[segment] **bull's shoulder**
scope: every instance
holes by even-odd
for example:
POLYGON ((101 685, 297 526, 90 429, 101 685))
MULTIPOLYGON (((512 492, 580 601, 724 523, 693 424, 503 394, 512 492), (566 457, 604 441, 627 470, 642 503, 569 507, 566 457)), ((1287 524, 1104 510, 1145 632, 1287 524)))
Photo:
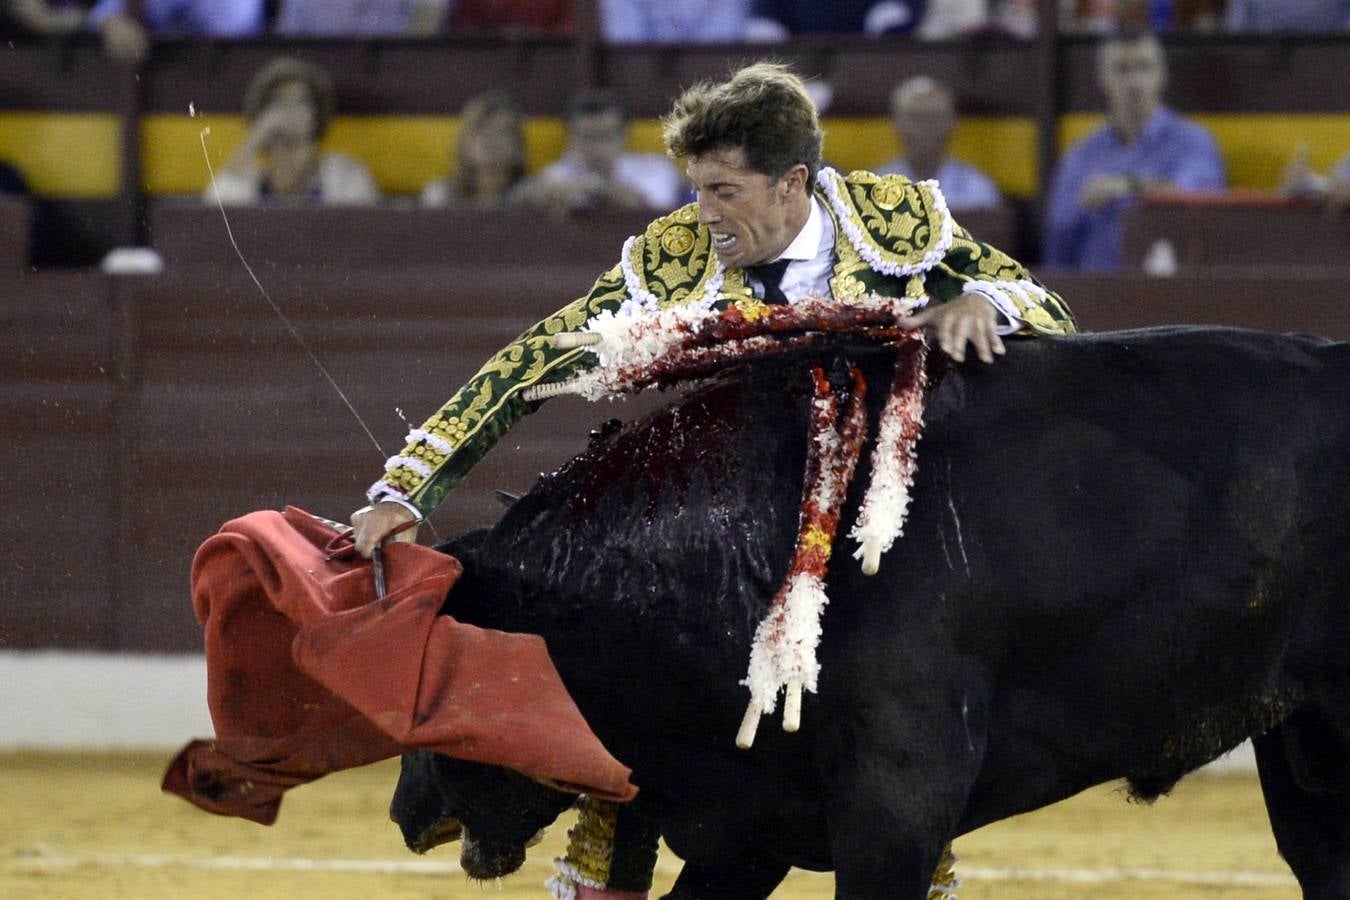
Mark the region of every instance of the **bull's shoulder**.
POLYGON ((936 182, 914 182, 898 174, 881 175, 858 169, 845 175, 824 167, 818 178, 818 184, 846 236, 876 268, 916 271, 934 265, 952 245, 954 224, 936 182))
POLYGON ((690 203, 651 222, 642 234, 630 240, 624 250, 623 268, 632 288, 644 293, 642 299, 650 299, 659 306, 678 305, 711 274, 713 258, 710 231, 698 221, 698 204, 690 203))

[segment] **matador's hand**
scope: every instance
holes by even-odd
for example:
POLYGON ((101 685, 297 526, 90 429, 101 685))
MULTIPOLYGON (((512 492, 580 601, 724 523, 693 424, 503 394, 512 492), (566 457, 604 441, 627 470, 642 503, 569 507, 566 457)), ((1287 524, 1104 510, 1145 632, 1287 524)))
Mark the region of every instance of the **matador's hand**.
MULTIPOLYGON (((385 501, 355 511, 352 515, 352 524, 355 532, 354 543, 357 550, 363 557, 369 558, 375 548, 401 526, 414 521, 416 517, 410 510, 398 503, 385 501)), ((398 541, 415 541, 417 529, 415 525, 393 535, 392 539, 398 541)))
POLYGON ((942 349, 956 362, 965 362, 967 342, 973 346, 980 360, 988 364, 993 362, 995 354, 1002 355, 1007 351, 997 332, 998 314, 991 303, 980 295, 968 294, 945 303, 933 303, 912 317, 907 324, 929 327, 936 335, 942 349))

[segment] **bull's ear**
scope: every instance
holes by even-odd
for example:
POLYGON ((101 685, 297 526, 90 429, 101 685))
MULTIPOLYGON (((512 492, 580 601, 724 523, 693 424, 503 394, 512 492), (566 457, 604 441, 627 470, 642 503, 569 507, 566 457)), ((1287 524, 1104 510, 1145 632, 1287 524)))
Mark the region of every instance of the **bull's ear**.
POLYGON ((494 489, 494 495, 502 505, 509 509, 519 500, 521 495, 512 493, 499 489, 494 489))

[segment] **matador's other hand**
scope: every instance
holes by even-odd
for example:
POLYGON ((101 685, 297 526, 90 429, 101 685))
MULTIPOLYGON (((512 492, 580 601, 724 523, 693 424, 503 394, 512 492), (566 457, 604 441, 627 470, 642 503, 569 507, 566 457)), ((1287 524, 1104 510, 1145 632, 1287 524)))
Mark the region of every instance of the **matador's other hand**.
MULTIPOLYGON (((352 515, 352 523, 354 530, 354 543, 357 550, 363 557, 369 558, 375 548, 400 527, 417 519, 409 509, 398 503, 385 501, 355 511, 352 515)), ((393 535, 392 539, 398 541, 415 541, 417 526, 412 526, 393 535)))
POLYGON ((956 362, 964 362, 968 343, 973 346, 980 360, 988 364, 994 362, 994 356, 1003 354, 1007 351, 997 332, 998 314, 991 303, 979 295, 969 294, 945 303, 933 303, 909 319, 908 325, 929 327, 936 335, 942 349, 956 362))

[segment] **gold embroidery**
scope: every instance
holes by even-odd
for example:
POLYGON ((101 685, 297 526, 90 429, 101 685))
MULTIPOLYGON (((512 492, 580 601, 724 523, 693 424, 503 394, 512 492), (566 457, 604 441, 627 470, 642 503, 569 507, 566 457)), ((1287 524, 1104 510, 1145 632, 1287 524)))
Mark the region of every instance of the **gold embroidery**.
POLYGON ((669 253, 677 256, 689 253, 693 248, 695 241, 694 233, 689 228, 682 225, 672 225, 661 237, 661 246, 669 253))
POLYGON ((866 285, 855 274, 871 270, 851 242, 844 234, 835 211, 828 203, 824 203, 825 208, 835 224, 835 249, 837 260, 834 266, 834 274, 830 279, 831 292, 833 297, 840 300, 853 300, 866 295, 869 291, 866 285))
POLYGON ((664 262, 659 268, 655 269, 652 273, 664 283, 668 288, 676 290, 683 288, 684 293, 688 293, 687 283, 693 280, 691 275, 690 268, 678 259, 671 259, 664 262))
POLYGON ((742 269, 729 269, 724 272, 724 276, 721 293, 722 298, 739 303, 755 299, 742 269))
POLYGON ((894 181, 880 180, 872 186, 870 193, 872 201, 879 208, 887 211, 894 210, 904 198, 904 189, 894 181))
POLYGON ((851 231, 871 244, 881 260, 898 266, 913 266, 923 263, 929 252, 937 247, 942 235, 942 222, 935 208, 932 191, 927 185, 913 183, 897 175, 880 176, 858 170, 845 177, 833 172, 831 176, 836 194, 844 201, 843 216, 852 227, 851 231))
POLYGON ((926 223, 906 211, 893 217, 887 222, 886 233, 888 237, 900 239, 911 243, 915 242, 917 232, 919 232, 921 227, 925 229, 920 235, 927 235, 926 223))

